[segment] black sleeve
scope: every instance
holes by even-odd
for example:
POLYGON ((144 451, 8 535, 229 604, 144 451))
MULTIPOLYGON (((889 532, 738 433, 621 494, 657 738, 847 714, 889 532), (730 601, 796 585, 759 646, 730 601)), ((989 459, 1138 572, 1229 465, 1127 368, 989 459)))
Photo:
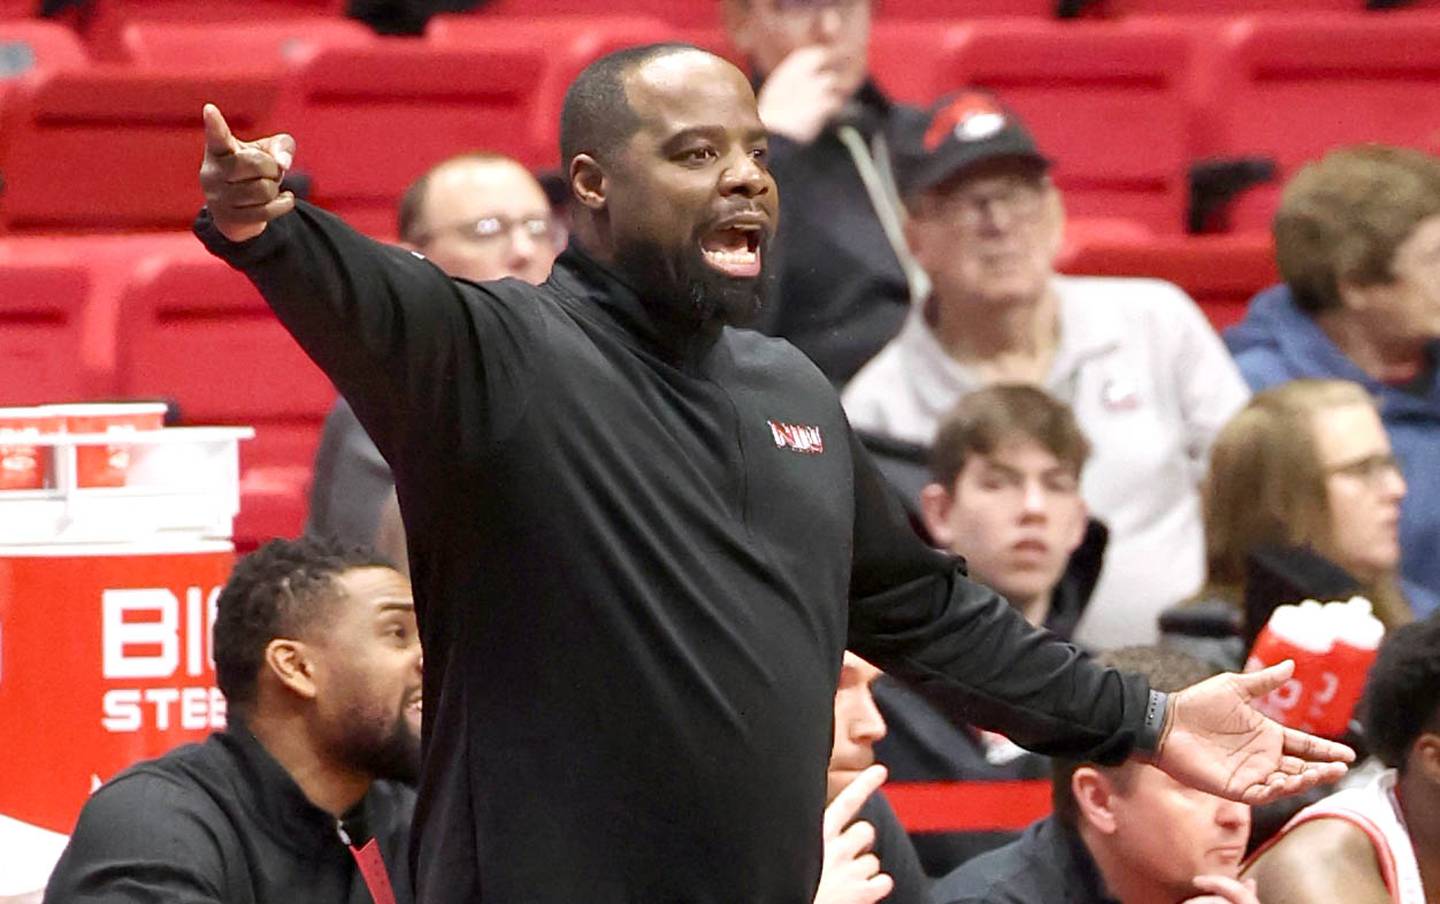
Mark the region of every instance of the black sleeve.
POLYGON ((1075 647, 1029 625, 1001 596, 966 577, 962 561, 931 550, 911 531, 901 507, 857 439, 852 437, 856 504, 848 648, 918 690, 952 719, 998 731, 1034 752, 1073 757, 1101 763, 1118 763, 1139 746, 1154 745, 1145 720, 1153 696, 1143 678, 1100 667, 1075 647))
POLYGON ((84 806, 74 832, 49 881, 44 900, 48 904, 134 904, 163 901, 169 904, 220 904, 228 899, 224 850, 238 848, 238 840, 224 828, 224 818, 206 799, 161 777, 141 773, 124 777, 98 790, 84 806))
POLYGON ((920 864, 914 846, 882 791, 871 795, 858 813, 858 818, 870 823, 875 831, 874 852, 880 861, 882 871, 891 876, 895 886, 890 895, 881 900, 887 904, 924 904, 929 900, 931 883, 920 864))
POLYGON ((368 239, 322 209, 300 202, 295 211, 270 222, 263 233, 245 242, 231 243, 215 228, 206 210, 197 219, 194 230, 208 250, 248 276, 304 350, 334 382, 391 466, 398 467, 403 456, 401 425, 423 437, 428 454, 448 456, 463 444, 473 447, 496 443, 523 406, 530 362, 528 341, 539 327, 534 304, 517 303, 518 289, 499 293, 489 287, 451 278, 417 253, 368 239))

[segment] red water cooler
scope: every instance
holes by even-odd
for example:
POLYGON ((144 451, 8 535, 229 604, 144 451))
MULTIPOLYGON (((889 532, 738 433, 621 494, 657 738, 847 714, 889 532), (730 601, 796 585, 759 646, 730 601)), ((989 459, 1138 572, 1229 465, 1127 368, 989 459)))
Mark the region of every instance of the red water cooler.
POLYGON ((215 687, 210 637, 216 598, 232 564, 231 525, 238 508, 238 442, 254 434, 246 428, 161 428, 130 424, 123 432, 64 432, 66 427, 33 429, 23 438, 0 423, 0 467, 7 467, 11 486, 0 490, 0 896, 33 890, 36 873, 45 873, 90 791, 131 763, 160 754, 181 743, 200 740, 226 722, 224 700, 215 687))

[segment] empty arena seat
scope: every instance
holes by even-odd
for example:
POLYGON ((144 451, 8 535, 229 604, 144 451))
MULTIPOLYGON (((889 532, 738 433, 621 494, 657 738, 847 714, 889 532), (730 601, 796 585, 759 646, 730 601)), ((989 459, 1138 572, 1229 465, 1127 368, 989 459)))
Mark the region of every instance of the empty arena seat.
POLYGON ((342 16, 346 0, 203 0, 89 0, 83 14, 75 16, 75 24, 82 30, 87 43, 96 59, 119 62, 125 61, 124 32, 129 24, 141 22, 185 22, 215 24, 238 22, 266 22, 302 18, 338 18, 342 16))
POLYGON ((533 167, 559 155, 536 148, 531 124, 546 63, 542 44, 482 48, 437 47, 419 39, 379 39, 369 47, 323 49, 289 76, 286 95, 273 116, 277 127, 293 134, 297 142, 296 169, 312 176, 315 199, 363 228, 370 222, 393 223, 396 203, 406 187, 432 165, 455 154, 480 148, 508 154, 533 167))
POLYGON ((121 297, 120 390, 125 396, 170 398, 178 402, 186 424, 227 423, 255 426, 257 436, 241 448, 241 513, 236 526, 237 538, 261 539, 277 535, 294 535, 303 524, 312 462, 322 422, 336 395, 326 376, 306 357, 247 279, 196 245, 186 251, 152 256, 139 263, 121 297))
POLYGON ((53 72, 19 82, 0 113, 0 171, 6 182, 0 197, 0 223, 11 230, 184 229, 202 202, 196 176, 204 148, 200 110, 205 102, 217 102, 238 134, 255 135, 276 97, 280 78, 256 73, 145 72, 115 66, 53 72))
MULTIPOLYGON (((1304 163, 1337 146, 1374 141, 1440 151, 1440 17, 1398 12, 1390 15, 1333 17, 1257 16, 1235 21, 1219 32, 1200 101, 1197 153, 1209 156, 1268 156, 1278 162, 1282 182, 1304 163)), ((1278 197, 1278 185, 1245 193, 1232 210, 1231 222, 1234 229, 1266 228, 1278 197)))
POLYGON ((90 290, 89 275, 82 262, 38 259, 34 254, 18 256, 0 245, 0 407, 89 398, 97 389, 95 377, 84 367, 80 357, 86 306, 90 290))
MULTIPOLYGON (((721 26, 720 2, 716 0, 631 0, 614 6, 614 11, 620 15, 653 17, 681 27, 709 28, 721 26)), ((587 16, 595 16, 599 5, 593 0, 491 0, 478 10, 476 17, 480 19, 587 16)))
POLYGON ((875 5, 877 20, 916 19, 930 19, 962 21, 979 17, 998 17, 1025 16, 1046 18, 1055 16, 1057 5, 1056 0, 883 0, 875 5))
POLYGON ((0 20, 0 83, 41 69, 74 68, 89 65, 89 56, 80 40, 69 28, 56 23, 38 20, 0 20))
POLYGON ((305 63, 320 50, 329 47, 362 47, 377 40, 368 28, 352 19, 316 17, 213 23, 179 22, 164 20, 141 20, 127 24, 122 31, 121 42, 127 59, 135 65, 148 68, 219 69, 287 67, 305 63))
POLYGON ((1193 40, 1188 32, 1161 22, 1052 22, 1040 20, 981 20, 966 26, 947 42, 935 71, 939 93, 974 85, 991 89, 1027 123, 1043 152, 1055 162, 1054 176, 1073 214, 1133 219, 1163 233, 1184 231, 1190 122, 1187 101, 1193 40))
POLYGON ((1241 319, 1251 298, 1261 290, 1279 281, 1271 237, 1267 232, 1219 236, 1182 236, 1160 237, 1141 242, 1078 241, 1062 266, 1066 272, 1079 275, 1157 277, 1177 284, 1194 298, 1216 329, 1221 330, 1241 319))
POLYGON ((510 18, 469 15, 441 15, 432 20, 427 30, 427 41, 438 48, 454 48, 493 54, 509 49, 528 48, 543 55, 544 67, 534 93, 529 139, 537 154, 532 164, 550 166, 558 165, 558 126, 565 90, 586 65, 611 52, 633 46, 682 39, 681 30, 659 18, 628 14, 510 18))

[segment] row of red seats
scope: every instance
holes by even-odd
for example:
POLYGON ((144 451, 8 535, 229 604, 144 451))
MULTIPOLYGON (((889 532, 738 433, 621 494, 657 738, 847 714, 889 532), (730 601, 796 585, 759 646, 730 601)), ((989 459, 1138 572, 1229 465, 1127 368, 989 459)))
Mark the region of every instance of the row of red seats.
MULTIPOLYGON (((242 446, 242 507, 236 530, 242 546, 272 535, 293 535, 303 524, 311 465, 321 423, 335 396, 332 386, 289 337, 245 278, 209 255, 187 232, 148 235, 15 237, 0 240, 0 406, 78 399, 161 397, 177 401, 186 423, 254 425, 258 437, 242 446)), ((1116 242, 1076 236, 1063 256, 1062 267, 1071 273, 1158 276, 1185 286, 1221 328, 1236 318, 1251 294, 1275 280, 1270 243, 1263 234, 1246 237, 1176 237, 1145 242, 1116 242)))
MULTIPOLYGON (((565 86, 584 64, 610 50, 640 42, 679 38, 730 53, 719 31, 678 29, 654 19, 612 15, 543 20, 451 15, 436 19, 425 39, 378 39, 353 22, 321 17, 239 25, 135 22, 126 27, 121 42, 128 64, 91 64, 73 36, 44 23, 0 24, 0 46, 25 44, 36 60, 29 76, 0 84, 0 228, 15 231, 174 228, 186 222, 196 202, 193 175, 199 148, 199 107, 217 101, 242 136, 285 128, 300 142, 299 168, 314 178, 315 197, 373 231, 388 232, 394 203, 405 186, 433 162, 464 148, 489 147, 537 166, 554 164, 558 113, 565 86)), ((1433 148, 1440 111, 1440 16, 1412 12, 1370 17, 1251 17, 1200 24, 1134 19, 1116 23, 994 19, 965 23, 881 22, 875 27, 871 61, 879 81, 900 99, 921 103, 968 83, 992 86, 1026 119, 1057 163, 1057 177, 1074 214, 1131 218, 1162 234, 1184 231, 1190 162, 1213 155, 1260 155, 1277 160, 1281 178, 1335 145, 1371 140, 1433 148)), ((1274 191, 1249 195, 1231 220, 1237 229, 1264 226, 1273 207, 1274 191)))

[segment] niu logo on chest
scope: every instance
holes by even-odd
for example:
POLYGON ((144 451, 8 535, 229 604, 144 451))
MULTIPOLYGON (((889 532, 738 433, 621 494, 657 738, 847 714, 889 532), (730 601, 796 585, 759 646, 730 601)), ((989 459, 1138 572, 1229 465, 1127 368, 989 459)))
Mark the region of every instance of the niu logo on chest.
POLYGON ((824 453, 824 443, 819 426, 782 423, 775 420, 768 421, 776 447, 803 454, 818 455, 824 453))

